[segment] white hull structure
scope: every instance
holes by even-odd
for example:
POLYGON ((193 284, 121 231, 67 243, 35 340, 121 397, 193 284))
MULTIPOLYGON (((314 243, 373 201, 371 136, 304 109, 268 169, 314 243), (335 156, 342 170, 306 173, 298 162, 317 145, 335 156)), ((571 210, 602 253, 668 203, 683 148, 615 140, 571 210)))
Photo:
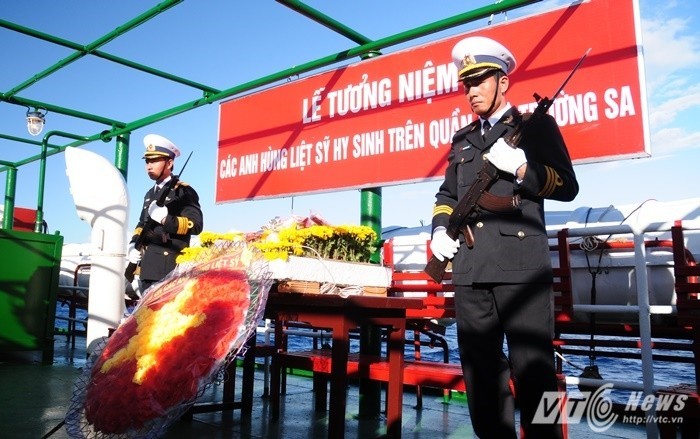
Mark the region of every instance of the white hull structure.
MULTIPOLYGON (((638 306, 638 295, 636 267, 645 265, 649 304, 662 314, 665 306, 669 315, 676 303, 676 295, 674 289, 673 256, 670 241, 670 227, 680 220, 691 229, 694 223, 700 224, 700 197, 669 202, 648 201, 634 205, 595 207, 581 207, 571 211, 553 211, 546 214, 547 227, 552 249, 557 244, 556 237, 559 230, 568 229, 571 254, 572 293, 576 320, 588 321, 588 312, 584 312, 588 305, 608 305, 607 312, 597 316, 598 321, 636 319, 636 315, 623 307, 638 306), (642 262, 638 260, 639 255, 635 251, 635 239, 643 239, 646 244, 642 262), (620 307, 617 314, 614 307, 620 307)), ((427 261, 427 243, 430 238, 430 226, 411 228, 394 227, 385 229, 383 239, 392 239, 394 255, 394 269, 404 271, 422 271, 427 261)), ((700 260, 700 230, 686 230, 685 237, 685 247, 695 260, 700 260)), ((556 251, 552 251, 552 263, 556 268, 559 263, 556 251)), ((423 293, 417 292, 404 294, 419 295, 423 293)), ((662 315, 653 318, 664 319, 662 315)))

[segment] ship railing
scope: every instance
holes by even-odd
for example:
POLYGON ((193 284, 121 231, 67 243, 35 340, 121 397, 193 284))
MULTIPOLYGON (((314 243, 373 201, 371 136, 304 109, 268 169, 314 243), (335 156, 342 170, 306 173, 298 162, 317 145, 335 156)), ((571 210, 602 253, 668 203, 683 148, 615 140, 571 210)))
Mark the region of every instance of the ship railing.
MULTIPOLYGON (((639 348, 641 353, 642 383, 635 382, 575 377, 566 377, 566 383, 573 385, 584 385, 597 387, 606 385, 625 390, 642 391, 644 398, 655 395, 659 392, 673 392, 673 387, 655 386, 653 365, 652 315, 674 315, 682 329, 690 329, 689 335, 692 340, 693 354, 696 374, 692 399, 697 401, 697 390, 699 381, 697 372, 700 366, 697 350, 700 319, 692 313, 699 309, 698 295, 700 288, 696 277, 700 275, 700 267, 695 266, 692 254, 686 247, 686 239, 683 232, 696 233, 700 230, 700 221, 696 220, 654 222, 645 225, 633 224, 617 224, 567 228, 547 231, 550 239, 560 238, 563 232, 569 239, 596 236, 626 236, 632 238, 634 257, 634 275, 636 286, 637 305, 614 305, 572 304, 573 311, 590 314, 623 313, 636 313, 639 333, 639 348), (649 236, 654 236, 657 241, 661 233, 670 233, 672 240, 674 279, 676 298, 676 305, 652 305, 649 300, 650 296, 647 250, 649 236), (692 277, 693 282, 685 283, 686 277, 692 277), (684 291, 678 288, 679 284, 685 285, 684 291), (679 279, 679 273, 683 273, 683 279, 679 279), (691 265, 693 271, 688 270, 691 265)), ((657 437, 658 432, 657 427, 651 420, 656 417, 656 407, 652 404, 646 408, 647 437, 657 437)), ((696 404, 692 417, 698 417, 696 404)))

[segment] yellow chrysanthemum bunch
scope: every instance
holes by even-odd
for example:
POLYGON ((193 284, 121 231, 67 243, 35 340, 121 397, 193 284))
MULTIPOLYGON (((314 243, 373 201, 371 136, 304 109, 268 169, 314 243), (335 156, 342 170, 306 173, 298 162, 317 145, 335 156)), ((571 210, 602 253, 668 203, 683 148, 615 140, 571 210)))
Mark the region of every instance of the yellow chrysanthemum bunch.
POLYGON ((253 244, 264 253, 268 259, 287 259, 288 255, 315 257, 353 262, 368 262, 376 247, 377 234, 374 230, 366 226, 343 225, 339 226, 321 225, 314 225, 302 228, 292 225, 276 231, 264 231, 260 240, 253 244))
POLYGON ((211 232, 203 232, 200 236, 200 247, 191 247, 185 250, 178 258, 178 263, 187 262, 194 260, 199 257, 200 253, 219 242, 237 240, 244 240, 261 251, 268 260, 278 259, 287 260, 289 255, 329 259, 353 262, 369 262, 371 255, 377 250, 377 234, 373 229, 367 226, 345 225, 336 226, 326 225, 312 225, 304 228, 297 223, 283 225, 278 223, 275 227, 264 227, 261 232, 247 235, 240 233, 219 234, 211 232))
POLYGON ((354 262, 368 262, 371 256, 376 250, 377 233, 368 226, 341 225, 339 226, 312 226, 304 229, 296 230, 297 234, 303 242, 303 256, 317 256, 316 252, 326 259, 340 260, 354 262))

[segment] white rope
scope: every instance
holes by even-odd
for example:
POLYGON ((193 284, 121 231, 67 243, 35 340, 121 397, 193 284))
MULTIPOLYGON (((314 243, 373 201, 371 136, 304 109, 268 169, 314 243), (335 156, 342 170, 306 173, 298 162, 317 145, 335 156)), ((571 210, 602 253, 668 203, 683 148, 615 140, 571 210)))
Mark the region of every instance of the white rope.
POLYGON ((362 295, 364 290, 362 286, 357 285, 351 286, 342 286, 337 285, 333 277, 333 274, 326 263, 326 259, 324 259, 316 249, 306 246, 301 247, 311 251, 321 263, 330 277, 331 282, 326 282, 320 283, 319 290, 319 294, 336 294, 344 298, 354 295, 362 295))
POLYGON ((584 368, 573 363, 567 359, 560 353, 555 351, 555 355, 561 359, 563 361, 573 367, 579 370, 583 371, 585 370, 584 368))

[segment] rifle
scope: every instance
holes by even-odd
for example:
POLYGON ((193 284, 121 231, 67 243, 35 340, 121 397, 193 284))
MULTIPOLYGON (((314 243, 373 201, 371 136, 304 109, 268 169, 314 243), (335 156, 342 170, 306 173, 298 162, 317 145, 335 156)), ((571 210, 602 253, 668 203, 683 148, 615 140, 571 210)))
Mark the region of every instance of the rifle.
MULTIPOLYGON (((472 241, 471 231, 468 227, 468 221, 478 215, 481 208, 478 204, 482 195, 498 178, 498 169, 486 159, 469 191, 460 199, 450 215, 446 234, 452 239, 458 239, 460 232, 464 235, 468 243, 472 241)), ((516 147, 521 140, 523 131, 529 126, 536 117, 546 114, 556 98, 561 92, 591 50, 590 47, 577 63, 552 98, 542 97, 537 93, 533 95, 537 103, 537 107, 529 118, 523 120, 523 122, 517 125, 513 132, 503 139, 511 146, 516 147)), ((449 262, 446 258, 441 261, 433 254, 423 270, 437 283, 442 283, 446 268, 449 262)))
MULTIPOLYGON (((156 201, 156 205, 159 207, 163 207, 168 196, 180 180, 180 178, 193 152, 190 152, 179 174, 177 175, 172 175, 171 178, 162 189, 156 201)), ((140 251, 144 248, 147 235, 158 224, 149 217, 151 216, 147 216, 147 220, 135 242, 135 248, 140 251)), ((129 262, 125 270, 124 276, 129 283, 133 281, 137 263, 129 262)))

